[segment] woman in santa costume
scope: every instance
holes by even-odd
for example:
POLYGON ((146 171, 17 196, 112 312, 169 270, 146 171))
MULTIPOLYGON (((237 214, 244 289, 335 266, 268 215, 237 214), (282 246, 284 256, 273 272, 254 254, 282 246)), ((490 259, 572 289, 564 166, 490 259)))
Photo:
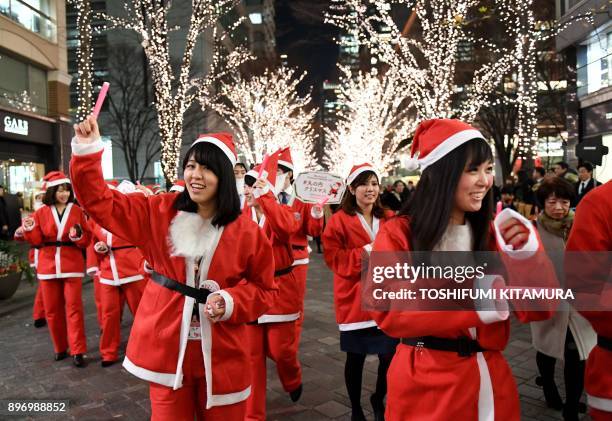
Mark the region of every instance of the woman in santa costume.
POLYGON ((274 251, 275 278, 279 287, 279 295, 269 311, 252 322, 249 327, 249 334, 251 346, 251 367, 254 384, 253 392, 248 401, 246 420, 266 420, 266 362, 268 357, 275 362, 280 381, 294 402, 298 400, 302 391, 302 371, 298 356, 298 340, 296 323, 300 316, 300 306, 299 284, 293 273, 293 255, 289 240, 300 228, 301 222, 288 207, 278 203, 276 195, 280 189, 276 187, 278 152, 266 160, 264 170, 260 172, 261 166, 257 166, 245 175, 245 204, 242 212, 247 218, 255 221, 270 240, 274 251))
MULTIPOLYGON (((612 288, 609 277, 607 283, 600 278, 601 270, 594 280, 588 274, 588 262, 586 266, 565 268, 571 273, 569 287, 581 293, 595 293, 595 297, 599 302, 595 307, 591 301, 589 306, 584 305, 580 312, 591 324, 597 335, 597 345, 589 354, 586 365, 585 386, 591 416, 595 421, 612 420, 612 288), (606 288, 604 292, 598 291, 584 284, 597 285, 599 290, 606 288)), ((612 180, 594 189, 583 198, 577 208, 572 229, 566 247, 566 252, 608 252, 612 251, 612 187, 612 180)), ((593 257, 596 262, 601 254, 597 253, 593 257)), ((588 257, 584 253, 579 257, 588 257)))
MULTIPOLYGON (((516 212, 506 209, 498 215, 491 226, 492 207, 493 159, 490 146, 479 131, 459 120, 436 119, 421 122, 416 131, 411 148, 412 162, 421 168, 422 175, 408 207, 381 229, 374 244, 372 253, 383 251, 499 251, 508 276, 504 281, 514 286, 536 267, 541 275, 541 287, 557 287, 554 270, 542 249, 534 227, 516 212)), ((426 419, 431 420, 465 419, 474 420, 520 420, 520 411, 518 393, 512 374, 501 352, 508 341, 510 323, 507 303, 503 300, 496 309, 485 311, 404 311, 398 310, 371 313, 380 328, 388 334, 401 340, 388 372, 388 395, 385 419, 393 421, 426 419)), ((518 318, 523 322, 550 318, 554 303, 547 304, 541 312, 516 311, 518 318)), ((494 276, 480 280, 502 279, 494 276)))
POLYGON ((129 372, 150 382, 152 420, 239 420, 244 418, 246 401, 251 392, 248 345, 244 341, 247 322, 254 320, 266 311, 275 298, 277 290, 273 275, 273 254, 268 240, 255 223, 241 216, 233 171, 236 156, 231 135, 225 133, 204 135, 195 140, 183 161, 183 177, 187 188, 183 193, 154 195, 125 194, 109 189, 103 181, 101 162, 103 147, 95 118, 91 116, 76 126, 71 169, 78 198, 92 219, 105 229, 140 249, 154 271, 144 290, 132 328, 123 365, 129 372))
POLYGON ((386 394, 386 374, 398 341, 390 338, 381 331, 369 314, 361 310, 361 276, 362 260, 370 250, 378 231, 394 213, 382 207, 379 197, 380 189, 378 173, 369 163, 353 166, 347 179, 348 188, 343 198, 339 209, 328 222, 322 236, 325 261, 334 273, 334 298, 337 322, 340 330, 340 348, 347 354, 345 366, 345 381, 352 408, 352 420, 365 420, 361 403, 362 371, 367 354, 379 355, 378 375, 375 392, 370 399, 377 421, 382 420, 384 415, 384 406, 383 401, 386 394))
MULTIPOLYGON (((46 326, 46 321, 41 288, 39 286, 36 291, 33 308, 33 324, 35 328, 40 328, 46 326)), ((39 247, 31 246, 28 254, 29 264, 32 269, 36 270, 38 262, 39 247)), ((34 195, 34 202, 33 206, 34 212, 44 206, 43 200, 46 189, 44 182, 41 190, 34 195)), ((15 231, 14 236, 14 240, 20 242, 26 241, 25 240, 22 227, 18 227, 15 231)))
POLYGON ((123 301, 126 301, 133 315, 135 315, 147 280, 147 275, 144 271, 144 258, 141 251, 135 246, 106 230, 91 220, 90 225, 94 246, 94 251, 101 257, 98 277, 99 281, 101 320, 100 352, 102 360, 100 365, 107 367, 115 363, 118 358, 118 351, 121 340, 121 318, 123 301))
POLYGON ((54 171, 47 174, 44 178, 47 190, 43 201, 45 205, 29 217, 24 219, 22 225, 25 240, 35 247, 40 247, 37 270, 37 274, 44 301, 46 317, 54 347, 56 361, 64 359, 67 355, 68 346, 73 357, 74 366, 81 367, 85 366, 83 355, 86 351, 86 343, 81 292, 85 263, 82 250, 89 243, 90 237, 85 216, 80 207, 74 204, 74 196, 69 179, 61 171, 54 171))
POLYGON ((298 336, 298 342, 301 335, 301 331, 304 318, 304 304, 310 249, 308 242, 308 237, 319 237, 323 230, 323 218, 324 214, 321 206, 305 203, 289 192, 293 183, 294 171, 294 167, 289 146, 280 151, 278 163, 279 172, 284 175, 283 181, 282 190, 278 196, 280 203, 288 205, 294 214, 300 214, 301 225, 300 229, 291 237, 290 242, 294 258, 293 267, 293 272, 300 286, 300 317, 297 322, 298 336))

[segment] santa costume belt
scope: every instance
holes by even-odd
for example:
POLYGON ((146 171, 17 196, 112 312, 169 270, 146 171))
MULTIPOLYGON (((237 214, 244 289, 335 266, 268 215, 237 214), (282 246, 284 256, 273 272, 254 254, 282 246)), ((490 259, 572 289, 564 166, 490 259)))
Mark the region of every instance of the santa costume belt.
POLYGON ((449 338, 442 338, 430 336, 419 337, 401 338, 401 343, 419 348, 424 348, 442 351, 455 352, 460 356, 464 357, 468 357, 475 353, 485 351, 476 340, 465 337, 460 337, 455 339, 449 338))
POLYGON ((136 248, 136 246, 131 245, 127 245, 125 246, 111 247, 110 251, 111 250, 113 251, 125 249, 136 248))
POLYGON ((289 267, 277 270, 274 273, 274 277, 279 277, 292 272, 293 268, 293 266, 291 266, 289 267))
POLYGON ((305 248, 307 247, 303 246, 297 245, 293 245, 290 247, 294 250, 302 251, 307 249, 305 248))
POLYGON ((606 337, 599 335, 597 337, 597 345, 600 347, 612 352, 612 338, 606 337))
POLYGON ((152 272, 151 278, 155 283, 173 291, 189 297, 194 298, 196 302, 204 304, 211 293, 211 291, 204 289, 200 289, 188 286, 188 285, 180 283, 156 272, 152 272))
POLYGON ((55 242, 45 242, 43 243, 43 247, 60 247, 64 246, 73 247, 77 247, 76 244, 70 241, 59 241, 55 242))

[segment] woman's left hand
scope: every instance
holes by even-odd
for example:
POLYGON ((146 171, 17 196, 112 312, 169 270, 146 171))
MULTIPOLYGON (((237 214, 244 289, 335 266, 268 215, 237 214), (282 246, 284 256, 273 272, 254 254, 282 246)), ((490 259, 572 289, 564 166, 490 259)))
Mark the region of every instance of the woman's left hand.
POLYGON ((520 250, 527 242, 529 238, 529 231, 522 222, 515 218, 511 218, 506 221, 500 225, 500 229, 502 237, 507 245, 512 246, 513 250, 520 250))
POLYGON ((211 294, 208 299, 205 307, 205 311, 208 319, 213 322, 218 322, 221 317, 225 314, 225 301, 223 297, 219 294, 211 294))

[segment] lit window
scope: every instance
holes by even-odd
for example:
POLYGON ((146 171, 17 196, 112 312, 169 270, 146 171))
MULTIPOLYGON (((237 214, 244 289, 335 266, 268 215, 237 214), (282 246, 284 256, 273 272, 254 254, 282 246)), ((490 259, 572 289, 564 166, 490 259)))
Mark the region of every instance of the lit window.
POLYGON ((259 25, 257 24, 262 24, 263 20, 262 15, 261 13, 250 13, 249 16, 249 18, 252 24, 259 25))

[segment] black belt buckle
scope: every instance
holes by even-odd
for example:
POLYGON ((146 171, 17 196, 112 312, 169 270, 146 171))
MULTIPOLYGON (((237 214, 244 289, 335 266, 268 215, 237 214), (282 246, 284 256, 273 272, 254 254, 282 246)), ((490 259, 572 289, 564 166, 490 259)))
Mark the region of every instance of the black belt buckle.
POLYGON ((462 336, 462 337, 457 338, 457 352, 459 356, 464 357, 470 357, 474 352, 472 346, 472 340, 466 336, 462 336))

